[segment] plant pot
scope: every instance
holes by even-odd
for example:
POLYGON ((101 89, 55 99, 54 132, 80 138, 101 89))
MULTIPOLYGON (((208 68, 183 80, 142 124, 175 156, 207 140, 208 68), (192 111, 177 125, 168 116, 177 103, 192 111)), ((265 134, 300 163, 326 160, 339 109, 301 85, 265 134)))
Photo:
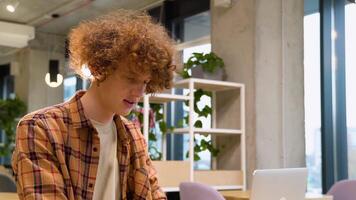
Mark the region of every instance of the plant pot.
POLYGON ((204 72, 202 66, 196 66, 191 69, 192 74, 192 78, 198 78, 214 80, 223 80, 224 78, 224 69, 222 68, 218 68, 214 73, 210 73, 205 71, 204 72))

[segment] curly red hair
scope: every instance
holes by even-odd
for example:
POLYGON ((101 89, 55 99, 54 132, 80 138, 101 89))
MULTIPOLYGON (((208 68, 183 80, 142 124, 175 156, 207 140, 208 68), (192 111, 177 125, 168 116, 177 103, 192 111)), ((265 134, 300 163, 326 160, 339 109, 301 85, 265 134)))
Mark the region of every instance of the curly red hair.
POLYGON ((146 93, 153 93, 164 89, 168 89, 172 86, 173 72, 176 67, 173 60, 176 53, 173 42, 166 32, 165 28, 158 24, 153 22, 152 18, 144 12, 140 11, 124 10, 118 10, 118 11, 108 14, 93 20, 82 22, 70 32, 69 39, 69 46, 71 67, 75 70, 77 74, 82 75, 81 68, 83 64, 87 64, 95 80, 99 83, 105 80, 113 71, 122 67, 129 67, 129 71, 132 75, 149 74, 151 79, 146 88, 146 93), (124 61, 128 61, 131 65, 120 65, 124 61))

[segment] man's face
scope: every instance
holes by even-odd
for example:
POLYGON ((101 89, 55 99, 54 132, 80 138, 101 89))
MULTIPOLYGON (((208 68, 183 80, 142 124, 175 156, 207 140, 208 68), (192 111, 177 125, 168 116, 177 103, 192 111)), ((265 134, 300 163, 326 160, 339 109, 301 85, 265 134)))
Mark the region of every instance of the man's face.
POLYGON ((139 75, 131 74, 125 65, 124 67, 120 67, 110 75, 107 78, 107 79, 100 83, 99 88, 99 97, 106 110, 113 113, 124 116, 128 115, 138 102, 145 92, 147 84, 150 80, 150 76, 145 74, 139 75))

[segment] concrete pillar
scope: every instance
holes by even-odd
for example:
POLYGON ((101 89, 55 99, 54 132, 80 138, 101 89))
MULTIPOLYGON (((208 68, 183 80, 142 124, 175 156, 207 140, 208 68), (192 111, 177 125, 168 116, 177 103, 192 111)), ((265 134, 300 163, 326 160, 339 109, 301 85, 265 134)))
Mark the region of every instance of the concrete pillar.
MULTIPOLYGON (((212 32, 212 50, 224 59, 229 80, 246 84, 246 120, 247 174, 250 181, 253 170, 257 168, 272 168, 305 166, 304 106, 303 52, 303 1, 285 0, 273 0, 269 1, 257 0, 232 0, 233 4, 230 8, 222 8, 211 6, 212 32)), ((233 126, 239 119, 236 109, 218 109, 218 125, 233 126)), ((220 101, 232 94, 219 95, 220 101)), ((239 164, 229 161, 227 168, 231 168, 230 165, 239 164)), ((229 157, 239 156, 230 152, 229 157)), ((229 138, 224 143, 229 144, 229 138)))
POLYGON ((29 81, 28 88, 29 86, 28 101, 28 110, 29 112, 48 106, 56 104, 63 102, 63 95, 64 93, 63 88, 63 84, 55 88, 49 87, 45 82, 45 76, 49 71, 49 60, 54 59, 59 60, 60 66, 60 71, 63 76, 64 60, 64 55, 59 53, 50 53, 46 51, 38 50, 30 50, 29 55, 29 59, 27 63, 29 68, 29 81))
POLYGON ((256 31, 255 35, 256 41, 255 47, 256 75, 256 120, 257 168, 297 167, 305 166, 305 142, 304 119, 304 86, 303 63, 303 22, 304 12, 303 1, 287 0, 276 0, 270 1, 256 0, 256 31))

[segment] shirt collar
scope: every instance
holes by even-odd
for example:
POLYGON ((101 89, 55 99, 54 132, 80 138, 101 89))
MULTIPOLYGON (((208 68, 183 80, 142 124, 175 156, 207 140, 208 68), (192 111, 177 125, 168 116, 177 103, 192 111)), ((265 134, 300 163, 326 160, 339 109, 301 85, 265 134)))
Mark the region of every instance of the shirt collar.
POLYGON ((72 126, 75 128, 82 128, 93 127, 93 126, 90 120, 85 116, 83 106, 81 101, 80 100, 82 96, 87 92, 85 91, 79 91, 68 101, 70 120, 71 118, 72 126))
MULTIPOLYGON (((76 93, 68 102, 69 112, 69 113, 72 124, 73 127, 78 129, 83 128, 92 128, 94 127, 90 119, 85 116, 83 107, 82 103, 79 99, 87 92, 82 90, 77 92, 76 93)), ((115 114, 114 118, 114 122, 115 122, 120 140, 128 140, 127 133, 126 135, 127 129, 127 128, 131 122, 129 121, 125 118, 121 116, 115 114)))

